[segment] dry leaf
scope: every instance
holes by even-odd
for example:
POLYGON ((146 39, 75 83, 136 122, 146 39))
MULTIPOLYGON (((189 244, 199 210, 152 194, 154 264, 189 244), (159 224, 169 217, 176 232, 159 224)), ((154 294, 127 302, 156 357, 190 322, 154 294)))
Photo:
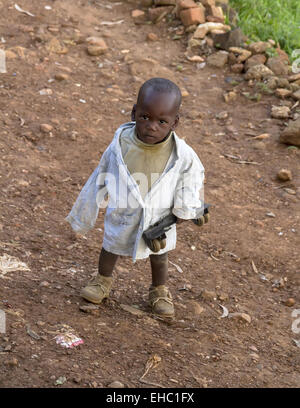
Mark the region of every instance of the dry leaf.
POLYGON ((257 275, 258 273, 258 271, 256 266, 253 261, 253 259, 251 262, 253 270, 257 275))
POLYGON ((228 309, 224 306, 220 304, 218 305, 223 309, 223 313, 222 316, 219 317, 222 318, 228 317, 229 313, 228 309))

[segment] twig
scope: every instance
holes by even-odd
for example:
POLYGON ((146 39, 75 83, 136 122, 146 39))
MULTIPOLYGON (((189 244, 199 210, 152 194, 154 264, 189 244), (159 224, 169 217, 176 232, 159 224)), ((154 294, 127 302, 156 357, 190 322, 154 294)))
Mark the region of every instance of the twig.
POLYGON ((253 270, 257 275, 258 273, 258 271, 256 266, 253 261, 253 259, 251 262, 253 270))
POLYGON ((140 382, 145 384, 155 386, 155 387, 164 388, 162 385, 152 382, 145 380, 141 377, 139 380, 140 382))
POLYGON ((217 261, 221 260, 215 257, 211 254, 210 253, 211 258, 217 261))

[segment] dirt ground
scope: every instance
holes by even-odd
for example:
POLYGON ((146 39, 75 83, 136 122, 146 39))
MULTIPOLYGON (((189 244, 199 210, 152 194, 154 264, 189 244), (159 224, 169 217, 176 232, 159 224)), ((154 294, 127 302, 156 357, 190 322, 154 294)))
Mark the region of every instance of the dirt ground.
POLYGON ((137 6, 126 2, 63 0, 50 1, 24 0, 18 5, 36 15, 32 17, 16 10, 12 1, 0 0, 0 35, 6 42, 0 45, 15 52, 16 58, 7 59, 7 73, 0 75, 0 183, 2 192, 0 202, 0 256, 11 255, 26 263, 29 270, 0 273, 0 307, 6 314, 6 333, 0 334, 0 384, 1 388, 24 387, 105 387, 117 380, 127 387, 204 387, 300 387, 298 334, 292 331, 292 311, 300 308, 299 279, 299 200, 300 196, 299 149, 289 149, 277 141, 284 122, 270 118, 271 105, 280 105, 280 99, 265 94, 259 103, 241 96, 242 91, 254 92, 239 75, 233 75, 228 69, 199 68, 185 58, 186 38, 172 40, 180 21, 134 25, 130 13, 137 6), (118 126, 130 120, 130 112, 141 83, 153 76, 169 77, 189 93, 183 100, 178 135, 186 140, 198 154, 206 170, 205 201, 212 204, 210 223, 200 230, 190 222, 179 225, 177 249, 170 253, 169 286, 174 297, 177 318, 171 324, 151 317, 147 304, 150 270, 149 259, 133 263, 130 258, 120 258, 115 273, 116 279, 111 298, 98 308, 87 313, 78 308, 87 304, 79 296, 80 289, 96 273, 103 232, 103 213, 101 209, 95 228, 83 238, 76 237, 64 220, 84 183, 95 167, 118 126), (109 48, 106 54, 94 57, 87 54, 85 39, 89 36, 103 37, 109 48), (68 350, 55 342, 57 334, 70 330, 84 340, 83 344, 68 350), (294 179, 284 183, 275 178, 281 168, 290 169, 294 179), (222 94, 234 88, 240 92, 236 101, 226 104, 222 94), (231 313, 244 312, 248 321, 235 317, 221 317, 223 310, 221 304, 231 313), (160 359, 141 380, 146 370, 146 363, 160 359), (40 129, 41 124, 52 125, 52 132, 44 133, 40 129), (269 132, 270 137, 260 141, 252 137, 269 132), (151 32, 158 36, 158 41, 148 41, 146 35, 151 32), (65 80, 52 80, 59 72, 68 75, 65 80), (124 304, 138 308, 136 314, 126 310, 124 304), (49 96, 39 94, 45 88, 53 90, 49 96), (290 307, 285 304, 290 297, 296 302, 290 307), (111 26, 102 22, 120 22, 111 26))

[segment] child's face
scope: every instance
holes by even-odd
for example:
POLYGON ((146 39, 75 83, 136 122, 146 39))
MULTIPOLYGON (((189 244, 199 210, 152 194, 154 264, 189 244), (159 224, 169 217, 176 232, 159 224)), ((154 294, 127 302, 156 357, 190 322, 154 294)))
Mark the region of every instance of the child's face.
POLYGON ((176 128, 179 120, 178 109, 176 103, 176 98, 174 94, 170 93, 162 93, 149 89, 144 92, 137 105, 134 105, 132 112, 132 120, 136 120, 136 126, 138 138, 145 143, 150 144, 155 144, 160 142, 168 135, 170 131, 176 128))

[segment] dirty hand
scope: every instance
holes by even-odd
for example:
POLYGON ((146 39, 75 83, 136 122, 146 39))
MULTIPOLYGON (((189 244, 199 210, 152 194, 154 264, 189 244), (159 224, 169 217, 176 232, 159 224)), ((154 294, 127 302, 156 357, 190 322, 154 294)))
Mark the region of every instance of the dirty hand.
POLYGON ((192 221, 197 225, 200 226, 202 226, 207 223, 208 223, 209 219, 209 215, 208 213, 192 221))

